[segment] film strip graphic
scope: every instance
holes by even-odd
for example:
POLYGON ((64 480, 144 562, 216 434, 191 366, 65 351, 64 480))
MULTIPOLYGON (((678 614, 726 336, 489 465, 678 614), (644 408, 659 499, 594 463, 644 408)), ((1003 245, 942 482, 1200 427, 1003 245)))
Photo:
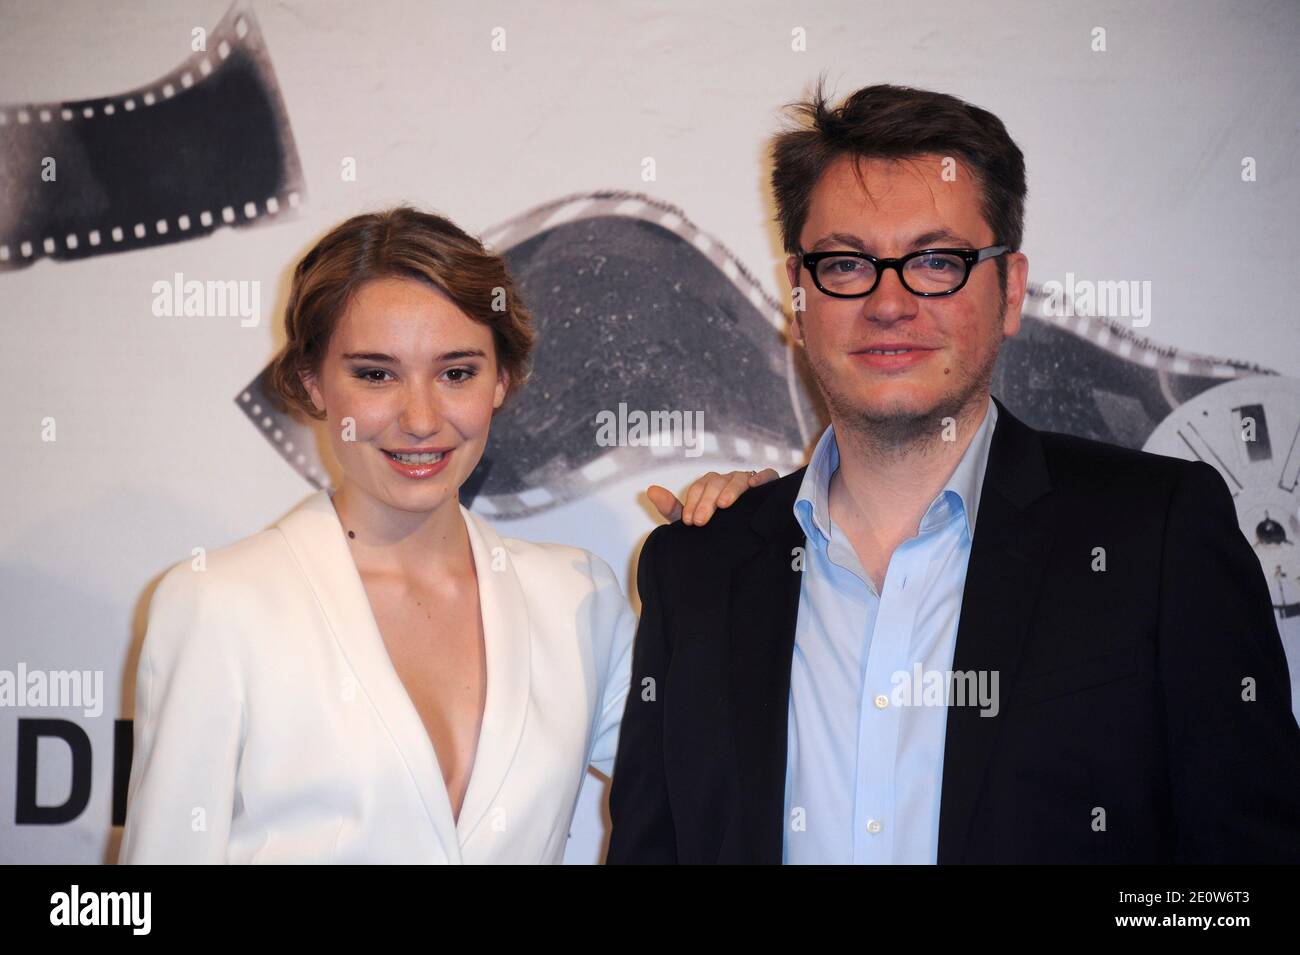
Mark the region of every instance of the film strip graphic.
POLYGON ((818 413, 795 365, 801 353, 788 345, 786 319, 780 305, 726 245, 694 224, 679 207, 644 195, 625 191, 601 191, 564 197, 537 207, 484 233, 484 243, 504 254, 534 314, 541 314, 538 354, 531 383, 520 396, 522 405, 537 397, 550 401, 553 382, 568 383, 572 355, 594 337, 623 336, 604 358, 610 365, 621 366, 635 353, 663 355, 662 365, 637 364, 637 375, 606 374, 605 387, 584 390, 571 408, 570 420, 582 423, 561 440, 559 452, 535 463, 529 473, 498 474, 505 454, 554 437, 545 432, 511 435, 532 425, 534 416, 526 413, 495 422, 490 449, 473 480, 475 509, 491 517, 519 518, 593 494, 602 486, 636 474, 652 475, 665 464, 691 460, 703 471, 714 464, 741 462, 755 468, 772 467, 783 473, 799 467, 821 430, 818 413), (620 402, 648 414, 669 409, 701 410, 704 427, 689 459, 669 441, 599 448, 594 443, 596 413, 614 415, 620 402), (600 336, 567 336, 566 314, 592 311, 600 336), (674 291, 683 284, 695 292, 682 312, 673 307, 674 291), (632 309, 621 316, 653 331, 629 330, 618 314, 624 302, 632 309), (595 273, 621 271, 629 278, 597 283, 595 273), (564 296, 564 287, 587 289, 584 294, 564 296), (704 390, 695 385, 706 375, 715 385, 704 390), (655 389, 645 378, 657 377, 668 386, 655 389), (685 343, 681 354, 673 355, 674 337, 685 343), (581 258, 566 266, 564 249, 581 258), (577 303, 547 301, 558 294, 577 303), (658 281, 643 281, 653 272, 658 281))
MULTIPOLYGON (((785 338, 789 321, 780 303, 769 294, 751 272, 721 241, 698 228, 675 205, 640 194, 624 191, 603 191, 564 198, 540 206, 520 217, 488 230, 481 239, 488 248, 510 249, 557 225, 587 218, 623 216, 646 221, 671 232, 697 250, 737 287, 757 312, 785 338)), ((814 440, 821 432, 817 420, 809 420, 808 411, 800 398, 796 381, 794 351, 787 347, 785 354, 791 404, 804 443, 814 440)), ((773 452, 764 448, 764 454, 770 457, 773 452)))
POLYGON ((245 0, 238 0, 208 35, 205 51, 195 52, 174 69, 146 86, 108 97, 75 101, 0 105, 0 272, 24 268, 43 258, 66 260, 157 246, 201 237, 225 226, 241 228, 293 214, 305 197, 301 169, 289 122, 258 23, 245 0))
POLYGON ((1229 379, 1250 375, 1275 373, 1253 363, 1202 356, 1159 344, 1138 334, 1115 319, 1097 315, 1059 315, 1047 306, 1051 296, 1039 286, 1030 284, 1021 316, 1049 323, 1122 358, 1167 374, 1229 379))
MULTIPOLYGON (((538 351, 528 386, 497 416, 485 458, 461 491, 461 501, 487 516, 505 518, 525 517, 583 497, 632 473, 651 473, 666 461, 697 460, 702 471, 711 463, 746 461, 756 468, 771 466, 784 473, 804 464, 806 448, 821 434, 818 414, 796 373, 796 353, 785 340, 785 318, 780 306, 724 244, 695 225, 678 208, 643 195, 605 191, 554 200, 486 231, 483 242, 505 257, 538 325, 538 351), (639 309, 635 317, 655 326, 659 339, 679 337, 686 327, 707 328, 712 314, 729 318, 727 331, 718 330, 718 353, 705 359, 705 370, 733 411, 722 428, 707 426, 721 401, 695 404, 670 393, 666 402, 638 392, 651 379, 671 375, 671 369, 647 366, 600 393, 569 394, 564 416, 568 426, 559 441, 540 410, 553 400, 551 384, 576 357, 562 335, 571 322, 554 283, 560 281, 584 308, 611 294, 609 289, 584 285, 584 275, 567 274, 569 262, 557 261, 536 241, 569 243, 555 237, 588 224, 600 231, 604 249, 622 242, 642 266, 651 261, 676 287, 678 278, 694 269, 694 284, 708 289, 700 310, 656 319, 660 293, 617 280, 616 293, 639 309), (665 408, 700 408, 707 427, 695 436, 692 457, 667 440, 608 448, 597 447, 594 421, 599 411, 613 411, 620 402, 650 412, 665 408), (738 365, 757 370, 771 404, 761 426, 749 419, 756 395, 746 393, 742 381, 733 381, 738 365), (543 445, 554 450, 516 469, 515 462, 543 445), (645 235, 645 225, 655 226, 655 235, 645 235)), ((264 369, 234 400, 282 457, 314 487, 331 487, 331 477, 316 450, 329 440, 276 407, 264 369)), ((609 308, 590 325, 617 337, 619 329, 609 308)), ((624 343, 616 341, 606 368, 627 362, 624 343)))
MULTIPOLYGON (((682 449, 671 445, 597 447, 594 418, 622 401, 634 409, 703 408, 706 424, 694 462, 743 462, 785 472, 802 465, 823 424, 786 337, 787 318, 780 305, 727 248, 668 203, 635 193, 600 191, 548 202, 485 232, 484 242, 504 255, 540 329, 537 358, 530 384, 495 419, 488 454, 462 490, 463 503, 492 518, 521 518, 592 494, 605 484, 682 460, 682 449), (677 298, 683 286, 696 292, 686 300, 677 298)), ((1139 447, 1174 407, 1220 382, 1269 372, 1255 365, 1179 352, 1143 338, 1113 319, 1084 315, 1056 317, 1046 308, 1047 294, 1034 286, 1026 298, 1022 334, 1006 342, 993 390, 1034 426, 1139 447)), ((268 396, 264 370, 236 400, 285 460, 314 487, 329 487, 331 478, 314 449, 329 442, 277 410, 268 396)))
POLYGON ((1181 405, 1209 389, 1237 379, 1274 373, 1256 364, 1195 354, 1159 344, 1141 335, 1120 320, 1096 314, 1070 314, 1041 287, 1031 285, 1022 308, 1021 333, 1003 342, 991 389, 1021 418, 1038 429, 1063 432, 1132 448, 1142 448, 1155 429, 1181 405))

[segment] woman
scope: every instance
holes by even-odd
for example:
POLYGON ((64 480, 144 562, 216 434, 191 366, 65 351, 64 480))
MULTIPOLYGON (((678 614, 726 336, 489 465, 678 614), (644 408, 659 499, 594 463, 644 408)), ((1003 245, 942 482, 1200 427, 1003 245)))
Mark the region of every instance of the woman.
MULTIPOLYGON (((287 343, 273 365, 273 388, 285 401, 327 424, 343 477, 336 492, 313 493, 275 526, 207 555, 205 566, 178 565, 164 574, 153 600, 138 672, 134 755, 121 859, 128 862, 560 862, 586 766, 610 772, 626 693, 635 620, 612 571, 601 559, 579 548, 504 538, 459 503, 458 490, 482 457, 493 414, 523 382, 534 334, 502 261, 445 219, 404 208, 349 219, 320 241, 296 267, 286 315, 287 343)), ((736 472, 702 477, 686 499, 698 522, 760 478, 736 472)), ((656 488, 655 505, 676 517, 676 499, 656 488)))

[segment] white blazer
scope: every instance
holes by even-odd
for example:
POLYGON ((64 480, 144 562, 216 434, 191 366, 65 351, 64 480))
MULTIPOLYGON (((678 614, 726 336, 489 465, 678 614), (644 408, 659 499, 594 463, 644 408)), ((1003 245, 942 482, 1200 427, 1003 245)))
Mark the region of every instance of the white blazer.
POLYGON ((475 761, 459 820, 455 820, 433 745, 386 651, 328 491, 310 495, 277 525, 208 555, 202 572, 183 562, 165 573, 153 598, 138 673, 133 757, 121 861, 129 863, 223 862, 560 863, 581 784, 588 764, 610 774, 629 680, 635 618, 609 565, 584 549, 500 537, 487 522, 463 508, 477 574, 487 662, 486 702, 475 761))

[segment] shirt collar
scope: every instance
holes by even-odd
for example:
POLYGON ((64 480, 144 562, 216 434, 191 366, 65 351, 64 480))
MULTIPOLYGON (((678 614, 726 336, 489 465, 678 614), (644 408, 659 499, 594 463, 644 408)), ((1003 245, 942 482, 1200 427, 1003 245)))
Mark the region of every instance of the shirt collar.
MULTIPOLYGON (((982 422, 949 479, 929 507, 921 522, 922 531, 932 526, 937 512, 946 505, 960 508, 965 518, 969 535, 973 539, 975 524, 991 441, 998 414, 995 404, 990 397, 982 422)), ((815 447, 793 506, 794 515, 808 538, 813 537, 815 530, 825 541, 830 539, 829 492, 830 479, 839 465, 840 457, 832 426, 828 426, 815 447)))

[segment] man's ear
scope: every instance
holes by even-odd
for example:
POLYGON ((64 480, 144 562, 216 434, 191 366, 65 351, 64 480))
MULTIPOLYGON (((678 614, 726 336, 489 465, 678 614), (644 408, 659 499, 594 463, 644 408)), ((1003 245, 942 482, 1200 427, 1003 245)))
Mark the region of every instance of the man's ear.
POLYGON ((1002 318, 1003 336, 1008 337, 1016 335, 1021 327, 1021 316, 1025 297, 1027 292, 1028 260, 1024 254, 1016 252, 1007 254, 1007 284, 1006 301, 1002 318))
POLYGON ((799 345, 803 345, 805 341, 801 318, 803 310, 806 309, 806 291, 801 290, 798 284, 801 269, 799 257, 793 254, 788 256, 785 263, 787 276, 791 289, 792 317, 793 315, 791 334, 794 341, 799 345), (804 308, 795 308, 796 304, 804 305, 804 308))

